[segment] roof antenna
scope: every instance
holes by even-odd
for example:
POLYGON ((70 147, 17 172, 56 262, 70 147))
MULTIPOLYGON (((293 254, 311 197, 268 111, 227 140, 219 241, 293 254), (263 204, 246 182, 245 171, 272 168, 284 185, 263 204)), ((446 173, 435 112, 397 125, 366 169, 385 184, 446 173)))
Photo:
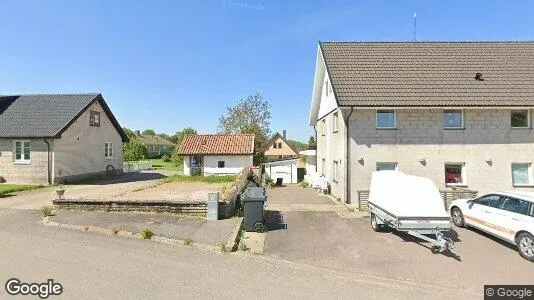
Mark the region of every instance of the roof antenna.
POLYGON ((417 28, 416 13, 416 12, 413 13, 414 21, 414 33, 413 40, 416 41, 416 36, 417 38, 416 32, 417 28))

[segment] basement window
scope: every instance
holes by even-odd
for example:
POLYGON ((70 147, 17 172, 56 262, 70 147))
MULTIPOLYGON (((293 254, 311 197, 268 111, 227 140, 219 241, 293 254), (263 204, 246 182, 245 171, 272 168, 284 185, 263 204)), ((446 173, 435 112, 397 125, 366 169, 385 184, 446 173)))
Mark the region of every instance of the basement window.
POLYGON ((224 168, 225 166, 225 161, 218 161, 218 168, 224 168))

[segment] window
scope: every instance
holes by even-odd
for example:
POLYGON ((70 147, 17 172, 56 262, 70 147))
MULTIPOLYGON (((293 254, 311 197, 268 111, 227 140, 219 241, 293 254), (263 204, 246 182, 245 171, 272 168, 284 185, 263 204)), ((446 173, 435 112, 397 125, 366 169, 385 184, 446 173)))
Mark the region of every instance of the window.
POLYGON ((463 115, 463 111, 461 110, 444 110, 444 128, 449 129, 454 129, 463 128, 464 126, 463 115))
POLYGON ((339 178, 339 161, 335 160, 333 162, 333 180, 334 182, 338 182, 339 178))
POLYGON ((492 194, 493 195, 486 195, 476 199, 476 203, 481 205, 493 207, 497 207, 499 205, 501 198, 501 196, 492 194))
POLYGON ((106 142, 105 145, 105 158, 112 158, 113 156, 113 144, 110 142, 106 142))
POLYGON ((530 203, 526 201, 504 196, 499 208, 510 212, 526 215, 529 215, 531 212, 530 203))
POLYGON ((454 163, 450 164, 445 164, 445 181, 446 185, 466 185, 465 170, 465 164, 463 163, 454 163))
POLYGON ((93 126, 100 127, 100 112, 94 111, 90 111, 90 121, 89 119, 90 126, 93 126))
POLYGON ((225 166, 225 162, 223 161, 218 161, 218 168, 224 168, 225 166))
POLYGON ((29 164, 31 161, 31 142, 29 141, 15 141, 14 144, 15 151, 13 152, 15 153, 14 160, 15 163, 25 163, 29 164))
POLYGON ((273 145, 273 148, 276 149, 277 148, 277 144, 276 141, 273 145))
POLYGON ((377 110, 376 115, 376 128, 396 128, 396 118, 395 111, 393 110, 377 110))
POLYGON ((281 149, 282 147, 282 143, 280 142, 278 142, 278 148, 281 149))
POLYGON ((336 132, 338 132, 338 114, 337 112, 333 114, 332 122, 333 130, 334 134, 336 132))
POLYGON ((531 164, 529 163, 516 163, 512 164, 512 182, 514 186, 526 185, 530 185, 533 183, 532 179, 531 164))
POLYGON ((397 163, 391 162, 377 162, 376 165, 376 171, 391 170, 397 170, 397 163))
POLYGON ((325 158, 323 158, 321 164, 321 175, 324 176, 325 176, 325 169, 326 167, 325 158))
POLYGON ((514 128, 529 128, 530 124, 529 115, 529 111, 527 110, 512 110, 511 113, 511 127, 514 128))
POLYGON ((322 121, 322 126, 321 130, 322 136, 325 136, 326 134, 326 121, 324 118, 322 121))

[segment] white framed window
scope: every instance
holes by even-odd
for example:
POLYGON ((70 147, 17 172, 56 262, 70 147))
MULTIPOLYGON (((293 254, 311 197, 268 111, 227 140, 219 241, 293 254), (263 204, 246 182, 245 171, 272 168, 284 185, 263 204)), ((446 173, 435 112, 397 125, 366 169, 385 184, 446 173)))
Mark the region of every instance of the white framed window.
POLYGON ((338 160, 334 160, 333 163, 333 180, 334 182, 338 182, 339 181, 340 171, 340 164, 338 160))
POLYGON ((529 128, 530 126, 530 115, 529 110, 524 109, 526 110, 512 110, 511 113, 511 128, 529 128))
POLYGON ((278 148, 281 149, 282 147, 282 143, 280 142, 278 142, 278 148))
POLYGON ((376 113, 376 128, 379 129, 395 129, 396 127, 396 114, 395 110, 377 110, 376 113))
POLYGON ((398 168, 397 163, 395 162, 377 162, 376 165, 376 171, 391 170, 397 170, 398 168))
POLYGON ((105 158, 113 158, 113 143, 109 142, 105 142, 105 158))
POLYGON ((464 115, 463 110, 459 110, 458 109, 454 110, 444 110, 444 129, 460 129, 464 128, 464 115))
POLYGON ((21 164, 30 164, 31 162, 31 142, 28 140, 18 140, 14 141, 14 149, 13 153, 14 153, 13 159, 14 163, 21 164))
POLYGON ((325 158, 322 158, 321 165, 321 175, 324 176, 325 176, 326 162, 325 158))
POLYGON ((448 186, 467 186, 466 171, 465 163, 446 163, 444 167, 445 183, 448 186))
POLYGON ((522 186, 533 185, 533 182, 532 167, 531 163, 513 163, 511 164, 512 174, 512 180, 513 186, 522 186))
POLYGON ((326 134, 326 120, 324 119, 323 118, 322 123, 321 130, 322 136, 325 136, 326 134))
POLYGON ((332 122, 333 131, 334 133, 338 132, 338 112, 334 112, 336 113, 333 113, 332 122))
POLYGON ((100 127, 100 112, 96 111, 90 111, 90 118, 89 120, 90 126, 100 127))
POLYGON ((277 148, 277 144, 276 141, 273 145, 273 148, 276 149, 277 148))

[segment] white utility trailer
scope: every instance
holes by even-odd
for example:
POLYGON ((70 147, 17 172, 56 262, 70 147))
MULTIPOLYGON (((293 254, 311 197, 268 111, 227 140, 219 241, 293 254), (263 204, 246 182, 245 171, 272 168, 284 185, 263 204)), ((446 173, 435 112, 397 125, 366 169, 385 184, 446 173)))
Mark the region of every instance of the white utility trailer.
POLYGON ((453 249, 454 242, 443 233, 451 229, 450 217, 446 212, 439 190, 430 179, 405 174, 399 171, 375 171, 372 176, 368 205, 371 213, 371 224, 374 231, 379 231, 386 226, 406 233, 431 243, 431 252, 437 253, 453 249))

